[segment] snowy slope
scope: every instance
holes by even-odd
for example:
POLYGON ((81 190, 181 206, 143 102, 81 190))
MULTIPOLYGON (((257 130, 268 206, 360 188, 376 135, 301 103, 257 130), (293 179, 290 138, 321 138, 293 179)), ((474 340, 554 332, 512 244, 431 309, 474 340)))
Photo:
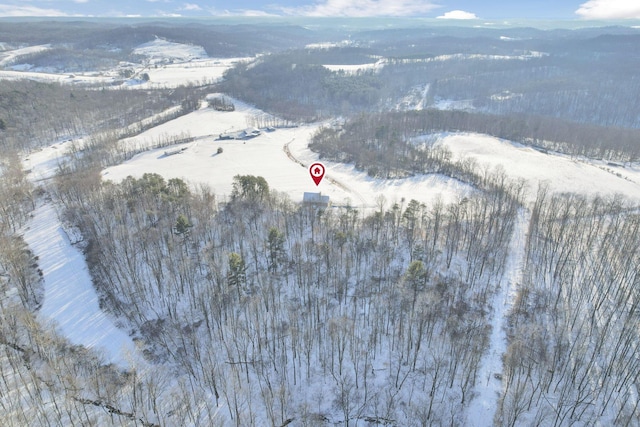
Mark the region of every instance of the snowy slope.
POLYGON ((97 295, 93 287, 83 254, 77 248, 73 247, 61 225, 54 207, 50 203, 39 207, 35 212, 24 233, 25 240, 39 260, 39 266, 44 274, 45 292, 42 306, 38 314, 39 321, 55 323, 65 337, 73 343, 100 350, 107 362, 116 363, 122 366, 127 366, 129 356, 135 354, 135 345, 129 336, 117 328, 109 317, 100 309, 97 295))
POLYGON ((57 172, 60 165, 65 161, 68 152, 74 144, 82 144, 81 140, 72 141, 68 140, 63 142, 53 144, 30 153, 23 159, 23 167, 29 174, 30 181, 37 182, 53 178, 57 172))
POLYGON ((0 67, 4 67, 12 64, 21 56, 27 55, 40 52, 51 48, 51 46, 47 44, 43 45, 38 45, 21 48, 0 52, 0 67))
MULTIPOLYGON (((326 162, 326 177, 318 187, 310 180, 306 166, 319 160, 317 155, 309 150, 307 145, 319 125, 313 125, 262 133, 259 137, 246 141, 216 141, 218 134, 245 129, 251 118, 265 113, 234 99, 236 112, 218 112, 205 108, 152 129, 130 140, 131 144, 151 146, 157 140, 186 132, 197 138, 196 142, 183 145, 188 148, 180 155, 164 157, 164 148, 140 154, 130 161, 104 171, 104 177, 117 182, 129 175, 140 176, 146 172, 158 173, 168 178, 183 178, 195 183, 206 183, 221 195, 230 195, 233 176, 240 174, 263 175, 273 189, 287 193, 294 201, 300 200, 304 191, 319 191, 331 197, 334 204, 348 203, 361 207, 374 207, 381 194, 389 202, 414 199, 428 203, 439 197, 448 202, 467 195, 472 189, 467 185, 440 175, 421 175, 405 179, 392 180, 374 179, 350 165, 326 162), (225 150, 221 155, 214 155, 219 146, 225 150), (285 151, 285 145, 291 157, 285 151)), ((453 152, 454 158, 473 157, 482 165, 503 168, 508 176, 528 180, 528 197, 533 197, 539 182, 548 181, 554 191, 590 194, 619 192, 633 198, 640 198, 640 174, 632 169, 622 169, 628 176, 621 177, 597 164, 577 161, 565 156, 541 153, 528 147, 484 135, 474 134, 447 134, 435 143, 445 145, 453 152)))
MULTIPOLYGON (((144 361, 135 351, 135 344, 127 334, 116 327, 111 318, 102 311, 82 252, 72 245, 63 227, 52 202, 48 202, 36 209, 24 230, 24 238, 29 247, 38 258, 39 268, 43 271, 44 291, 43 305, 38 313, 38 319, 43 323, 51 322, 57 326, 62 334, 75 344, 97 349, 101 351, 107 363, 115 363, 121 366, 129 366, 134 359, 137 366, 144 366, 144 361)), ((25 169, 30 170, 29 179, 35 183, 48 180, 54 176, 60 163, 64 161, 73 144, 82 144, 82 141, 64 141, 31 153, 23 160, 25 169)))
POLYGON ((96 73, 78 74, 60 74, 39 72, 19 71, 0 70, 0 80, 13 80, 26 79, 48 83, 55 82, 73 84, 86 84, 109 83, 113 81, 115 77, 108 75, 100 75, 96 73))
POLYGON ((640 199, 640 176, 631 169, 626 172, 626 179, 604 169, 595 162, 574 160, 567 156, 541 153, 529 147, 485 135, 464 133, 444 135, 436 144, 444 145, 453 152, 454 158, 471 157, 476 159, 480 165, 501 166, 509 177, 525 179, 529 183, 528 194, 530 198, 535 197, 537 187, 540 182, 547 181, 552 190, 560 192, 571 192, 590 195, 620 193, 634 199, 640 199))
MULTIPOLYGON (((164 64, 148 67, 132 64, 130 68, 136 68, 138 73, 147 73, 150 78, 148 83, 141 80, 128 80, 124 82, 124 86, 133 89, 140 89, 172 87, 188 84, 200 84, 204 82, 210 83, 221 79, 225 71, 240 61, 252 60, 250 58, 227 58, 223 59, 208 59, 194 60, 189 62, 164 64)), ((27 79, 44 82, 57 82, 67 84, 105 84, 107 88, 116 87, 122 87, 122 85, 112 86, 115 81, 120 80, 117 69, 106 72, 91 72, 68 74, 62 74, 28 71, 6 70, 0 70, 0 80, 10 80, 27 79)))
POLYGON ((165 60, 188 61, 194 59, 198 59, 207 58, 208 56, 204 48, 200 46, 178 43, 174 43, 157 37, 155 40, 142 44, 133 49, 134 54, 147 56, 152 63, 165 60))

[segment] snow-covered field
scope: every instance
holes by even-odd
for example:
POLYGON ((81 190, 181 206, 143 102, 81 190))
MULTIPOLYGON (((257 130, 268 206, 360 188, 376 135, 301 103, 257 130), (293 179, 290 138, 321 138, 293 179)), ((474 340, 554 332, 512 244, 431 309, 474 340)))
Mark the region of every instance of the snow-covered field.
POLYGON ((225 71, 241 61, 248 61, 252 58, 224 58, 222 59, 202 59, 194 60, 184 63, 176 63, 160 65, 156 68, 153 66, 146 70, 150 77, 150 81, 139 86, 140 88, 157 87, 175 87, 186 84, 198 84, 205 82, 217 81, 221 79, 225 71))
MULTIPOLYGON (((319 191, 331 197, 333 204, 341 205, 348 202, 358 207, 374 207, 382 194, 388 202, 414 199, 428 203, 438 196, 446 202, 456 200, 473 190, 467 185, 439 175, 419 175, 411 178, 394 180, 374 179, 357 170, 351 165, 326 162, 326 177, 317 188, 302 164, 307 166, 320 159, 306 147, 319 124, 266 132, 251 140, 216 140, 219 134, 232 131, 239 131, 247 127, 251 117, 260 116, 263 112, 235 100, 236 108, 235 112, 219 112, 205 108, 152 129, 132 139, 131 144, 147 146, 164 137, 186 133, 198 138, 195 142, 182 145, 188 148, 180 155, 164 156, 165 149, 152 150, 141 154, 126 163, 104 170, 104 178, 119 182, 128 175, 139 176, 147 172, 158 173, 168 178, 183 178, 193 183, 204 183, 212 187, 217 194, 227 196, 231 193, 233 176, 247 174, 264 176, 272 188, 288 194, 293 201, 300 200, 304 191, 319 191), (219 146, 224 150, 222 154, 215 154, 219 146), (292 156, 287 156, 285 145, 292 156)), ((454 158, 471 157, 492 168, 502 167, 508 176, 528 181, 529 196, 534 197, 539 182, 547 181, 553 191, 589 194, 607 194, 618 192, 632 198, 640 198, 640 171, 629 168, 607 166, 591 161, 576 161, 567 156, 542 153, 528 147, 485 135, 473 134, 450 134, 441 136, 436 143, 444 145, 453 152, 454 158), (623 178, 615 173, 625 173, 623 178)))
MULTIPOLYGON (((137 79, 125 80, 123 86, 133 89, 145 89, 163 87, 169 88, 187 84, 199 84, 203 82, 209 83, 220 79, 225 71, 238 62, 250 60, 252 58, 223 58, 219 59, 208 59, 194 60, 183 63, 170 63, 146 68, 142 66, 137 66, 139 73, 147 73, 151 79, 147 82, 137 79)), ((108 87, 121 87, 112 85, 114 81, 119 80, 116 70, 102 73, 95 72, 75 73, 50 73, 30 71, 0 70, 0 79, 12 80, 25 79, 46 82, 56 82, 68 84, 104 84, 108 87)))
MULTIPOLYGON (((466 54, 460 53, 456 54, 442 55, 426 58, 410 59, 400 60, 400 62, 411 63, 420 63, 441 62, 455 60, 480 60, 503 61, 517 60, 524 61, 536 58, 540 58, 548 55, 548 53, 533 51, 527 51, 519 55, 496 55, 474 54, 466 54)), ((374 70, 378 71, 391 61, 398 62, 398 59, 381 58, 377 62, 369 64, 347 65, 339 65, 325 64, 324 67, 332 71, 344 71, 351 74, 364 70, 374 70)))
POLYGON ((135 86, 142 88, 157 87, 174 87, 187 84, 197 84, 219 80, 226 70, 234 66, 237 62, 251 60, 251 58, 210 58, 203 47, 196 45, 192 45, 172 42, 158 38, 152 41, 139 45, 133 50, 134 54, 146 56, 148 61, 147 68, 138 71, 149 74, 150 80, 135 86))
POLYGON ((0 79, 5 80, 14 80, 25 79, 43 82, 55 82, 73 84, 96 84, 100 83, 107 84, 113 81, 115 77, 107 75, 101 75, 98 73, 74 74, 68 73, 61 74, 40 72, 25 71, 0 70, 0 79))
MULTIPOLYGON (((210 58, 202 46, 170 42, 159 38, 140 45, 133 49, 132 53, 146 57, 145 64, 134 64, 122 63, 121 67, 134 70, 136 74, 133 78, 123 81, 119 75, 119 68, 101 72, 93 71, 66 73, 47 72, 43 70, 32 70, 30 64, 17 64, 10 69, 0 70, 0 80, 4 79, 8 80, 27 79, 45 82, 56 82, 68 84, 104 84, 108 87, 125 87, 133 89, 170 88, 188 84, 201 84, 205 82, 210 83, 221 79, 225 71, 241 61, 249 61, 254 58, 210 58), (150 78, 147 83, 138 77, 144 73, 148 74, 150 78), (115 81, 121 81, 122 85, 112 86, 115 81)), ((40 45, 0 52, 0 68, 17 62, 21 56, 49 49, 50 45, 40 45)))
POLYGON ((469 99, 470 100, 459 100, 443 99, 439 99, 434 103, 434 108, 442 110, 457 110, 470 111, 476 109, 473 105, 473 100, 469 99))
POLYGON ((182 178, 195 184, 202 183, 207 184, 219 195, 231 195, 233 176, 250 174, 264 177, 272 188, 288 194, 294 202, 301 200, 304 192, 320 192, 330 196, 334 205, 349 204, 360 207, 375 207, 381 194, 390 203, 413 199, 428 203, 439 197, 445 202, 456 200, 473 190, 467 185, 441 175, 423 175, 405 179, 391 180, 375 179, 349 165, 325 162, 326 172, 324 179, 317 188, 310 177, 307 167, 320 159, 307 146, 313 134, 320 125, 313 125, 279 129, 273 132, 264 132, 258 137, 248 140, 216 140, 219 135, 226 132, 239 131, 247 127, 248 119, 264 113, 234 99, 236 112, 220 112, 205 108, 152 129, 130 140, 131 144, 150 146, 159 139, 187 132, 198 140, 178 147, 188 147, 180 155, 164 156, 165 149, 152 150, 138 155, 123 164, 106 169, 103 173, 104 178, 117 182, 130 175, 138 177, 145 173, 157 173, 167 178, 182 178), (219 146, 223 149, 223 153, 215 154, 219 146), (291 156, 286 155, 285 145, 291 156))
POLYGON ((567 156, 540 152, 523 145, 485 135, 464 133, 447 135, 441 138, 437 143, 448 147, 453 153, 455 158, 468 157, 476 158, 480 165, 501 166, 510 178, 521 178, 527 181, 529 186, 529 196, 534 197, 539 183, 547 181, 552 190, 560 192, 572 192, 591 195, 620 193, 634 199, 640 199, 640 173, 637 168, 627 168, 610 166, 605 163, 588 160, 576 160, 567 156), (619 172, 622 176, 615 175, 619 172))
POLYGON ((32 152, 23 159, 23 166, 26 171, 29 171, 29 178, 32 182, 36 182, 52 178, 56 173, 61 163, 65 161, 66 155, 73 145, 73 141, 65 141, 48 146, 32 152))

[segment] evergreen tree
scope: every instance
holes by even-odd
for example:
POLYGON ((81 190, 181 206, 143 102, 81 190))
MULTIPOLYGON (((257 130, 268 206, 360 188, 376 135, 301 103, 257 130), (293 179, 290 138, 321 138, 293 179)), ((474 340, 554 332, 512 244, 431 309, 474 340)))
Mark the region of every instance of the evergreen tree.
POLYGON ((268 252, 268 260, 269 264, 268 267, 270 272, 275 272, 277 269, 279 264, 283 258, 285 253, 284 246, 284 240, 285 242, 284 234, 274 227, 270 227, 268 234, 267 242, 268 252))
POLYGON ((419 292, 425 289, 428 276, 427 271, 423 262, 418 260, 411 262, 404 277, 404 283, 406 288, 412 292, 412 312, 415 307, 416 300, 419 292))
POLYGON ((239 292, 239 287, 246 283, 246 272, 247 268, 243 259, 241 255, 234 252, 229 254, 228 265, 227 282, 230 287, 237 287, 239 292))
POLYGON ((245 199, 251 201, 260 201, 269 195, 269 186, 266 180, 262 176, 244 175, 235 175, 233 181, 232 199, 245 199))
POLYGON ((187 233, 192 226, 189 222, 185 215, 181 214, 180 214, 177 219, 175 227, 176 233, 181 235, 187 233))

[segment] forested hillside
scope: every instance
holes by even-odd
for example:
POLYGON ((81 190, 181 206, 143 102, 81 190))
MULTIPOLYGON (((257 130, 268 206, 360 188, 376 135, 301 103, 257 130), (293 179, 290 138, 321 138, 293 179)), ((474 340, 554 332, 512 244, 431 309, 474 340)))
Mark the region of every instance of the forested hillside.
MULTIPOLYGON (((179 22, 163 20, 135 19, 96 19, 88 22, 80 20, 62 23, 53 21, 33 21, 28 23, 30 31, 22 31, 26 23, 5 21, 0 28, 0 40, 5 43, 35 45, 52 44, 58 47, 58 52, 78 59, 83 66, 94 67, 102 61, 112 64, 115 59, 128 59, 132 49, 136 46, 157 38, 166 39, 175 42, 202 46, 211 57, 250 56, 265 52, 273 52, 295 47, 302 47, 319 39, 331 37, 332 32, 310 31, 299 26, 288 24, 230 24, 220 23, 212 24, 205 21, 179 22)), ((50 63, 56 60, 56 52, 44 52, 38 54, 38 58, 48 59, 50 63)))
MULTIPOLYGON (((224 409, 207 415, 208 423, 226 419, 237 425, 252 425, 258 418, 276 426, 291 418, 301 425, 313 425, 318 421, 365 420, 402 425, 457 423, 476 383, 479 358, 488 345, 487 304, 505 275, 504 263, 522 190, 498 176, 490 178, 495 189, 452 205, 424 206, 413 200, 389 207, 383 203, 373 215, 363 215, 355 209, 324 212, 293 205, 287 198, 238 176, 238 192, 223 206, 207 191, 192 193, 183 182, 147 175, 115 185, 102 186, 79 197, 60 194, 71 220, 79 225, 88 242, 87 255, 95 282, 107 306, 125 320, 145 344, 145 351, 152 362, 172 365, 190 385, 193 402, 215 400, 224 409)), ((154 413, 162 424, 162 413, 154 413)))
POLYGON ((14 81, 0 80, 0 138, 5 149, 14 150, 24 150, 40 147, 46 144, 89 136, 107 130, 117 130, 121 137, 137 133, 143 130, 138 126, 128 127, 144 119, 175 107, 182 107, 162 119, 166 120, 193 110, 198 104, 194 102, 196 90, 189 88, 167 91, 158 90, 150 93, 124 89, 103 89, 75 87, 53 83, 43 83, 24 80, 14 81))
POLYGON ((301 119, 316 115, 349 114, 355 111, 376 111, 396 108, 413 110, 418 103, 433 108, 445 103, 464 102, 465 108, 493 114, 530 114, 610 127, 639 127, 638 104, 640 85, 635 71, 640 65, 640 56, 630 47, 638 41, 638 35, 618 28, 585 29, 548 33, 531 30, 482 30, 417 28, 411 31, 392 30, 354 34, 351 39, 353 46, 325 48, 318 55, 314 49, 281 53, 260 59, 259 65, 246 70, 242 67, 229 72, 225 86, 233 95, 247 100, 266 110, 291 115, 298 109, 301 119), (380 67, 364 67, 353 73, 322 70, 320 65, 370 64, 380 60, 380 67), (406 99, 414 97, 417 88, 418 99, 406 99), (267 83, 258 88, 259 81, 267 83))
POLYGON ((500 414, 503 425, 566 425, 577 420, 587 425, 601 424, 628 426, 637 424, 638 400, 636 396, 640 370, 637 354, 638 332, 638 248, 640 241, 638 207, 616 197, 589 200, 573 195, 552 195, 541 187, 533 207, 526 250, 523 280, 509 320, 509 348, 505 356, 505 393, 501 401, 500 414))

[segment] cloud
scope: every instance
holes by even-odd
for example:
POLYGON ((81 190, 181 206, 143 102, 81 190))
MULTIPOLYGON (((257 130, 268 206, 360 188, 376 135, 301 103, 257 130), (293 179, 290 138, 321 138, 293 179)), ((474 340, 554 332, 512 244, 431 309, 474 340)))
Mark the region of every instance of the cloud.
POLYGON ((238 13, 242 16, 253 17, 276 17, 280 15, 276 15, 260 10, 243 10, 238 13))
POLYGON ((363 17, 386 16, 403 16, 422 15, 427 13, 438 7, 429 0, 324 0, 314 5, 291 8, 281 8, 282 12, 288 15, 298 15, 314 17, 363 17))
POLYGON ((199 11, 203 9, 199 6, 200 5, 190 3, 185 3, 182 9, 182 10, 189 11, 199 11))
POLYGON ((576 14, 585 19, 640 19, 640 3, 632 0, 590 0, 580 5, 581 6, 575 12, 576 14))
POLYGON ((472 13, 460 10, 455 10, 444 13, 443 15, 437 17, 437 19, 448 19, 465 20, 480 19, 473 13, 472 13))
POLYGON ((67 14, 59 10, 53 9, 47 9, 31 6, 20 6, 14 5, 0 4, 0 16, 5 17, 37 16, 48 16, 52 17, 57 16, 67 16, 67 14))
POLYGON ((251 9, 217 9, 212 7, 210 8, 206 8, 207 12, 216 17, 276 17, 280 17, 283 15, 274 14, 267 12, 263 10, 251 9))

